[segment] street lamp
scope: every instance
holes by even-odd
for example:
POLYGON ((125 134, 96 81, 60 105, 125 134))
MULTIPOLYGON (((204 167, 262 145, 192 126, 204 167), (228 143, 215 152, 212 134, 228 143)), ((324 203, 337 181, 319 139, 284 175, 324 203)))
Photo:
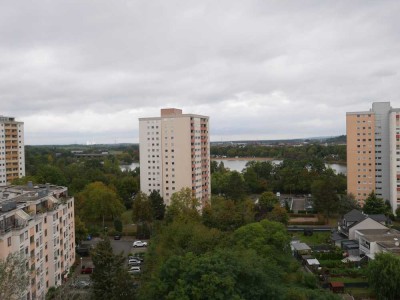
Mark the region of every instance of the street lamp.
POLYGON ((82 270, 82 257, 80 257, 80 264, 82 270))

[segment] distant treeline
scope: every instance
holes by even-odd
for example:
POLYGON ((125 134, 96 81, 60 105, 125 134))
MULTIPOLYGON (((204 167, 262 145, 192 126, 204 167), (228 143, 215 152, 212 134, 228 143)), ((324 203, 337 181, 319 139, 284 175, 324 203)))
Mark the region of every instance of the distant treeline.
POLYGON ((255 157, 283 159, 294 159, 305 160, 318 158, 325 161, 346 162, 346 145, 330 144, 332 145, 318 144, 304 144, 302 145, 267 145, 212 145, 210 150, 211 156, 241 157, 255 157))

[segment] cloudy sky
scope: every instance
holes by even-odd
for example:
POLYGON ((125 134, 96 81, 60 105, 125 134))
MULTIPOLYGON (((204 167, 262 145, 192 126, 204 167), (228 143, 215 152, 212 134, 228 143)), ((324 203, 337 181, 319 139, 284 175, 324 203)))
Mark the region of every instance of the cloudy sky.
POLYGON ((0 9, 0 115, 13 116, 25 123, 25 144, 45 144, 138 142, 138 117, 158 116, 161 107, 181 107, 185 113, 210 115, 211 141, 250 139, 273 139, 341 135, 345 133, 345 111, 369 110, 372 101, 391 101, 393 107, 400 107, 400 1, 368 0, 303 1, 299 0, 219 1, 161 0, 157 1, 105 0, 25 1, 1 1, 0 9))

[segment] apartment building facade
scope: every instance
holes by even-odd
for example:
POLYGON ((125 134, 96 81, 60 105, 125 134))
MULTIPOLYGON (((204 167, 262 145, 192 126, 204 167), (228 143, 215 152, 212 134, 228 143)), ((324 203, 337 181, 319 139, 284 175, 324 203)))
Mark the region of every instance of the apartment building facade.
POLYGON ((140 179, 141 191, 149 195, 153 190, 157 190, 163 198, 166 205, 169 205, 172 194, 179 191, 183 188, 190 188, 194 197, 198 199, 202 205, 209 201, 211 192, 210 171, 209 117, 205 116, 192 114, 183 114, 181 109, 170 108, 168 109, 161 109, 161 117, 139 118, 139 125, 140 159, 140 179))
POLYGON ((74 213, 74 198, 68 196, 68 191, 66 187, 48 185, 34 186, 29 182, 27 186, 9 186, 0 188, 0 259, 4 259, 11 253, 19 252, 25 258, 29 275, 29 280, 24 299, 45 299, 45 294, 51 286, 59 286, 65 280, 70 268, 75 261, 75 236, 74 213))
POLYGON ((25 166, 24 143, 24 124, 15 120, 15 118, 11 117, 0 116, 0 186, 5 186, 11 183, 13 179, 19 178, 25 176, 25 166))
POLYGON ((374 102, 370 111, 348 112, 346 116, 347 150, 347 182, 348 192, 353 194, 361 205, 365 204, 365 200, 373 190, 379 198, 390 201, 393 213, 400 204, 400 109, 394 109, 390 106, 390 102, 374 102))

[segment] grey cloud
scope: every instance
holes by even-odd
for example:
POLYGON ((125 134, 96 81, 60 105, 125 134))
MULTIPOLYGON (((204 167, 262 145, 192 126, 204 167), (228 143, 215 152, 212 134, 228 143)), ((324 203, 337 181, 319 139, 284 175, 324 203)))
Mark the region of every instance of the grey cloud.
POLYGON ((396 1, 230 1, 57 1, 44 0, 33 3, 13 1, 0 4, 0 91, 1 113, 15 116, 19 119, 27 118, 26 130, 30 143, 45 143, 46 137, 40 130, 48 130, 39 117, 45 114, 57 118, 73 119, 78 124, 70 129, 63 127, 58 130, 63 142, 88 139, 95 135, 112 143, 119 136, 137 142, 137 118, 158 114, 159 108, 167 106, 183 107, 185 111, 211 115, 213 136, 227 138, 241 136, 266 138, 332 135, 344 133, 345 111, 369 109, 371 101, 390 100, 395 108, 400 106, 397 71, 400 67, 399 48, 400 7, 396 1), (94 132, 97 120, 113 115, 109 120, 124 122, 124 128, 114 132, 94 132), (38 120, 33 129, 27 127, 36 115, 38 120), (81 113, 85 120, 76 117, 81 113))

